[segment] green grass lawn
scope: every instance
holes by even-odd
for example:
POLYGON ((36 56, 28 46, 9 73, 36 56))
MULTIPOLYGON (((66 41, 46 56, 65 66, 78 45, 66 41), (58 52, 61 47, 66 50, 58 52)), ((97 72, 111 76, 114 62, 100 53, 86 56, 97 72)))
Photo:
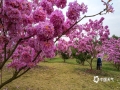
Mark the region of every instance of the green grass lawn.
MULTIPOLYGON (((8 88, 8 90, 120 90, 120 71, 117 71, 115 67, 113 67, 110 63, 103 61, 102 71, 97 71, 96 68, 96 62, 94 59, 93 64, 93 69, 91 72, 89 66, 86 61, 85 66, 80 65, 76 63, 75 59, 67 59, 65 64, 62 59, 58 57, 56 57, 52 59, 51 60, 49 59, 44 62, 38 63, 40 64, 36 67, 27 72, 27 73, 14 81, 3 87, 2 90, 3 90, 6 88, 8 88), (93 82, 94 76, 98 76, 101 78, 113 78, 113 81, 104 82, 100 81, 97 83, 93 82)), ((10 72, 6 71, 4 75, 5 79, 10 77, 10 72)))

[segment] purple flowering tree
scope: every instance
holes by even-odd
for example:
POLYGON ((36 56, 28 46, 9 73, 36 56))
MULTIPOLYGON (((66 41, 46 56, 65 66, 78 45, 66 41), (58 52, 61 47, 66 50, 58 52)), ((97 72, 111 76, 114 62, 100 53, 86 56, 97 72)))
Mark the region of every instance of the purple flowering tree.
POLYGON ((103 43, 102 50, 104 50, 105 56, 106 54, 105 60, 113 63, 118 70, 120 70, 120 38, 116 39, 115 38, 111 38, 109 39, 104 41, 103 43))
POLYGON ((81 14, 85 14, 87 12, 87 7, 84 3, 80 4, 77 3, 77 1, 69 3, 68 8, 66 12, 67 19, 66 20, 61 9, 65 9, 63 8, 66 7, 67 0, 28 0, 1 0, 0 3, 0 63, 1 79, 0 88, 23 75, 38 63, 45 58, 51 58, 55 56, 54 47, 55 49, 55 42, 61 38, 61 36, 69 33, 77 27, 77 23, 84 19, 84 18, 91 17, 98 15, 101 15, 106 14, 110 12, 113 12, 113 7, 109 4, 111 0, 108 0, 108 2, 101 1, 105 4, 105 8, 96 14, 88 16, 84 15, 82 18, 81 14), (14 71, 13 75, 8 79, 3 81, 2 78, 3 68, 6 67, 7 65, 7 68, 12 68, 14 71), (57 9, 52 8, 56 5, 57 9))
POLYGON ((57 52, 59 53, 64 61, 65 63, 66 59, 68 59, 71 55, 71 47, 70 49, 68 41, 66 41, 63 39, 59 39, 57 44, 56 47, 57 52))

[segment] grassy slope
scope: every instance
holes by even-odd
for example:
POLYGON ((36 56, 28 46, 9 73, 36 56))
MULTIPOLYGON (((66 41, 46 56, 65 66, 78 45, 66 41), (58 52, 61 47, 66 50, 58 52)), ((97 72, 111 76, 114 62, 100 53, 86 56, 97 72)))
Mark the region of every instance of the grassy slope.
MULTIPOLYGON (((18 79, 5 86, 2 90, 8 87, 8 90, 120 90, 120 72, 115 69, 111 64, 107 62, 103 62, 103 67, 102 71, 96 71, 95 69, 96 65, 95 67, 96 62, 94 60, 93 65, 93 69, 95 70, 90 73, 88 69, 90 68, 86 62, 85 65, 86 66, 78 65, 74 59, 70 59, 65 62, 67 63, 63 63, 63 60, 58 57, 55 58, 51 60, 47 60, 47 62, 41 62, 38 66, 33 69, 32 69, 27 73, 18 79), (101 82, 97 83, 97 84, 93 82, 93 78, 94 76, 98 76, 103 78, 108 77, 106 78, 110 77, 114 78, 114 83, 113 81, 107 82, 101 82)), ((7 72, 3 75, 7 76, 4 79, 9 77, 10 76, 9 72, 7 72)))

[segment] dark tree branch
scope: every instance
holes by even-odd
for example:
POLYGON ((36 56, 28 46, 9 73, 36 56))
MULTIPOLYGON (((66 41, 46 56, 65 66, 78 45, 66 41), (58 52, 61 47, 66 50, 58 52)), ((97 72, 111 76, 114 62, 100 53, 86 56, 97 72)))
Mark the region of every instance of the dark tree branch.
POLYGON ((55 41, 56 42, 65 34, 71 30, 69 29, 71 29, 78 23, 85 18, 92 17, 99 15, 102 15, 107 13, 102 13, 108 9, 106 8, 102 11, 101 11, 98 13, 94 15, 92 15, 86 16, 86 15, 81 18, 81 19, 77 21, 71 26, 69 27, 71 28, 69 28, 60 35, 55 41))

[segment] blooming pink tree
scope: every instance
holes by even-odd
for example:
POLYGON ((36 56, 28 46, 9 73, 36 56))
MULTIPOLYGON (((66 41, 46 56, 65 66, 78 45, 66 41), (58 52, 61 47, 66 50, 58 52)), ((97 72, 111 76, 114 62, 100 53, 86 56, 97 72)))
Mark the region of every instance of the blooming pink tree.
POLYGON ((105 60, 113 63, 118 70, 120 70, 120 38, 116 39, 115 38, 111 38, 109 39, 104 41, 103 44, 102 49, 104 50, 105 56, 106 54, 105 60))
POLYGON ((90 60, 89 62, 85 56, 87 62, 90 64, 91 70, 92 68, 92 63, 93 59, 95 59, 98 53, 96 52, 100 51, 99 46, 100 48, 100 43, 98 42, 102 42, 107 39, 108 39, 108 35, 110 34, 109 31, 108 26, 103 26, 103 22, 104 18, 103 17, 99 20, 94 20, 96 21, 89 20, 89 23, 84 24, 82 25, 78 25, 78 28, 68 35, 69 39, 70 37, 70 42, 69 42, 72 47, 76 50, 77 50, 76 54, 85 53, 89 55, 90 56, 91 56, 90 60))
POLYGON ((78 1, 72 2, 68 5, 68 9, 66 12, 67 19, 65 21, 65 17, 61 9, 65 9, 63 8, 66 7, 67 0, 31 0, 31 2, 27 0, 1 0, 0 3, 0 63, 1 77, 1 81, 0 88, 23 75, 38 63, 45 58, 45 57, 50 58, 55 56, 54 50, 55 46, 55 43, 61 36, 66 34, 70 32, 76 28, 78 22, 79 22, 83 19, 88 17, 92 17, 98 15, 107 14, 105 13, 113 12, 113 7, 109 4, 111 0, 108 0, 108 2, 101 1, 105 4, 105 9, 93 15, 87 16, 86 15, 82 17, 81 14, 85 14, 87 11, 87 7, 84 3, 80 4, 76 3, 78 1), (14 71, 13 75, 7 80, 3 81, 2 78, 3 67, 4 67, 7 66, 8 68, 12 68, 14 71), (56 5, 57 9, 52 8, 56 5), (10 63, 6 62, 10 61, 10 63), (53 40, 56 39, 55 41, 53 40))
POLYGON ((59 39, 57 44, 56 47, 57 52, 61 55, 64 60, 65 63, 66 59, 68 59, 71 55, 71 47, 70 49, 68 41, 66 41, 63 39, 59 39))

